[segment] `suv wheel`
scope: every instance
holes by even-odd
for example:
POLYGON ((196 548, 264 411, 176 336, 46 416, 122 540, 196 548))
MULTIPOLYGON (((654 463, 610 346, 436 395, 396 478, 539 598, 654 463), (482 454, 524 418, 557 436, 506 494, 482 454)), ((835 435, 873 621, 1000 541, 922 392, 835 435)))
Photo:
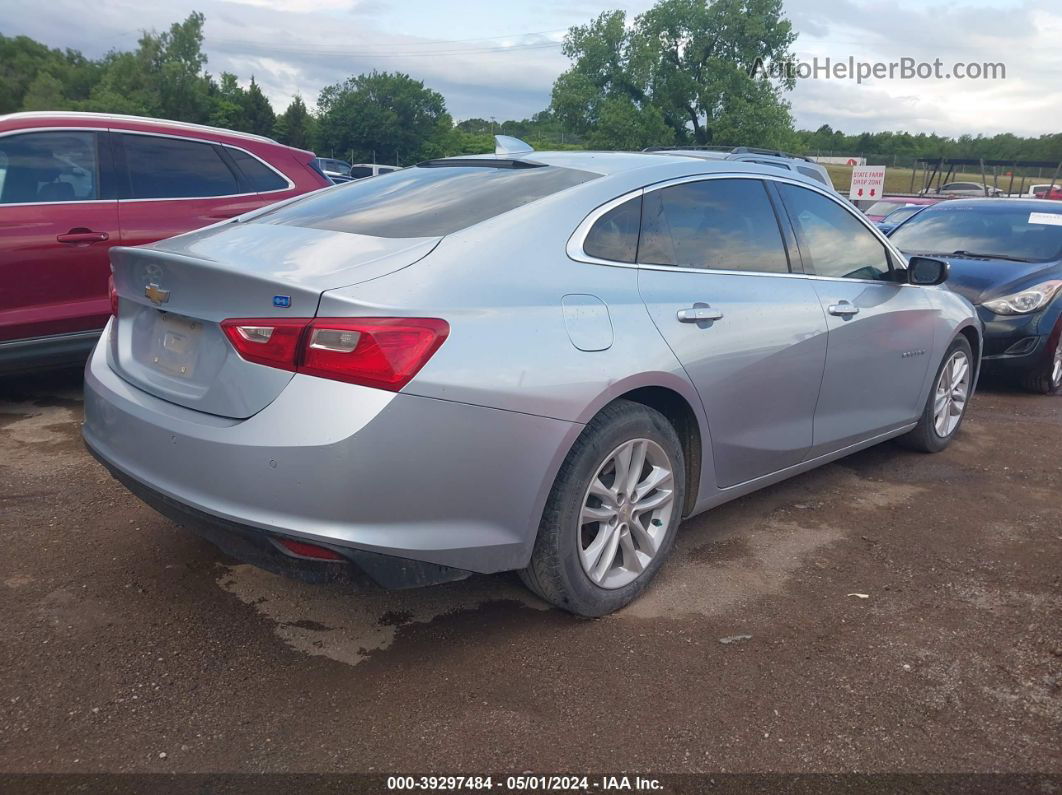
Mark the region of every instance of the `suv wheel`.
POLYGON ((530 564, 520 575, 527 586, 550 603, 581 616, 601 616, 621 608, 637 597, 662 565, 673 544, 685 497, 685 466, 682 448, 675 430, 662 414, 641 404, 620 400, 609 405, 588 424, 561 467, 546 505, 530 564))

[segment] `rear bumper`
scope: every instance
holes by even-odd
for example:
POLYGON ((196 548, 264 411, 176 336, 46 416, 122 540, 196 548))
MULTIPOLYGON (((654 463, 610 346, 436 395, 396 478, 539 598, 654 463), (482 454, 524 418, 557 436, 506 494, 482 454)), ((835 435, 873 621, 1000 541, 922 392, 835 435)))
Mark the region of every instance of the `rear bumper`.
POLYGON ((148 504, 204 516, 223 527, 300 538, 339 549, 355 550, 480 573, 522 568, 528 561, 547 494, 565 452, 583 426, 548 418, 371 389, 297 374, 277 399, 249 419, 233 420, 190 410, 151 396, 122 380, 107 364, 104 344, 99 345, 86 367, 84 440, 92 452, 136 492, 148 493, 148 504))
POLYGON ((133 494, 161 514, 212 543, 231 557, 269 571, 311 583, 340 582, 361 585, 368 581, 389 589, 403 589, 459 580, 469 577, 471 572, 459 569, 332 545, 325 546, 344 557, 344 561, 323 561, 301 558, 285 552, 274 542, 283 536, 247 525, 222 519, 175 500, 118 470, 89 447, 89 451, 133 494))

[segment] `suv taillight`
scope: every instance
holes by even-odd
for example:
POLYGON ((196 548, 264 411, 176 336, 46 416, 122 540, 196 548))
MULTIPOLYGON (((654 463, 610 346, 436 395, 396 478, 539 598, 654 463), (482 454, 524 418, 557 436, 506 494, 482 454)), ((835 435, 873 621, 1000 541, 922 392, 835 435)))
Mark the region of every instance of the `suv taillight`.
POLYGON ((110 314, 115 317, 117 317, 119 309, 119 299, 114 280, 113 274, 111 274, 108 279, 108 291, 110 310, 110 314))
POLYGON ((221 327, 239 355, 247 361, 305 374, 393 391, 397 391, 407 384, 431 357, 448 336, 449 327, 445 320, 433 318, 317 318, 297 319, 253 318, 224 320, 221 327))

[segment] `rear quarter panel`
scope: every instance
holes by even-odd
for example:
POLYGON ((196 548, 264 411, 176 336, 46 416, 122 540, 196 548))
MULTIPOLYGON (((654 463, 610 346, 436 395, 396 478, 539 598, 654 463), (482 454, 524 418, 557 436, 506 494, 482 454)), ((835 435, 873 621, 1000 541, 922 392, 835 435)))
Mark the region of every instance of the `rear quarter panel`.
MULTIPOLYGON (((504 215, 444 239, 425 260, 383 278, 322 294, 319 315, 395 315, 442 317, 451 324, 450 337, 402 392, 575 422, 548 469, 527 474, 538 479, 538 497, 533 517, 539 516, 560 464, 584 426, 605 405, 625 393, 643 386, 663 386, 682 396, 696 415, 704 451, 711 450, 702 405, 687 375, 655 327, 637 290, 637 269, 575 262, 566 256, 565 245, 577 225, 594 208, 635 186, 624 184, 610 186, 589 184, 504 215), (606 306, 613 340, 604 350, 579 350, 568 335, 562 303, 566 296, 594 296, 606 306)), ((710 455, 705 454, 701 472, 701 486, 714 488, 715 476, 710 455)), ((513 439, 512 456, 519 460, 521 440, 513 439)))

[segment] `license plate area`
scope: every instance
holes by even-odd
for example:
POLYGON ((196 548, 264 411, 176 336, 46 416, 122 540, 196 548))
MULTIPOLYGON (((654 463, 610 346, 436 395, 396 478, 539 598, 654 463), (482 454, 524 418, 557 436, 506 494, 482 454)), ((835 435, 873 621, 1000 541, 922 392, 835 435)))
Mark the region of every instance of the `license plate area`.
POLYGON ((148 362, 153 368, 174 378, 191 379, 195 375, 203 332, 203 322, 170 313, 158 312, 155 320, 153 332, 151 336, 152 342, 148 355, 148 362))

